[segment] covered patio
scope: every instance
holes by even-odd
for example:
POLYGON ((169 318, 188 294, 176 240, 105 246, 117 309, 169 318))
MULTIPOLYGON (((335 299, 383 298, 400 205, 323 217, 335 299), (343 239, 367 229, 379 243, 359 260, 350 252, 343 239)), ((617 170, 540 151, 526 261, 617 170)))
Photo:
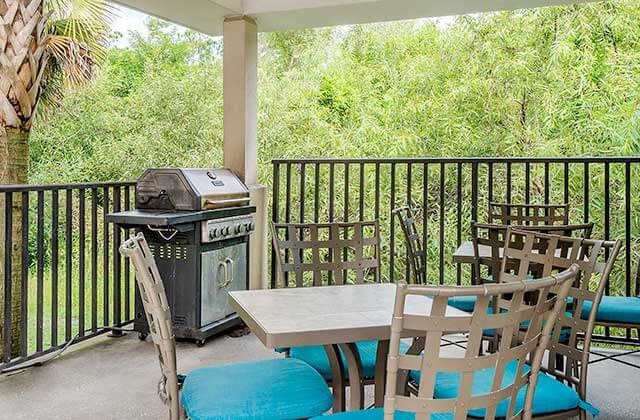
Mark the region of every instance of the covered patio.
MULTIPOLYGON (((248 285, 251 290, 274 289, 294 278, 294 273, 280 274, 279 250, 273 247, 269 224, 319 224, 376 222, 378 238, 376 282, 397 283, 413 278, 415 257, 404 241, 403 231, 393 211, 408 204, 417 212, 414 222, 420 227, 413 239, 420 238, 423 284, 468 285, 477 273, 470 247, 464 259, 455 254, 472 238, 471 222, 491 222, 491 207, 494 202, 567 206, 564 225, 589 225, 589 235, 622 246, 604 295, 638 296, 640 277, 637 266, 637 231, 640 157, 460 158, 370 158, 366 159, 284 158, 271 161, 271 186, 258 183, 258 33, 478 13, 576 3, 562 0, 530 0, 519 2, 465 0, 459 2, 394 0, 191 0, 187 1, 117 0, 120 4, 224 40, 224 167, 232 171, 248 186, 255 224, 249 242, 248 285), (592 205, 592 197, 602 197, 603 207, 592 205)), ((134 269, 130 260, 119 255, 119 246, 134 231, 110 225, 107 214, 131 209, 135 204, 135 182, 0 186, 7 202, 20 199, 27 205, 18 221, 7 211, 5 226, 22 223, 22 241, 28 243, 29 235, 36 235, 39 245, 34 262, 37 292, 29 291, 29 249, 22 247, 23 266, 14 268, 10 256, 5 257, 5 290, 11 290, 12 270, 21 272, 24 303, 18 356, 1 359, 0 392, 0 412, 11 418, 166 418, 167 409, 157 399, 158 362, 151 339, 130 330, 136 319, 134 269), (57 298, 65 294, 65 308, 59 315, 54 308, 49 320, 43 300, 57 298), (65 289, 47 289, 57 281, 58 264, 65 264, 65 289), (56 232, 49 243, 44 219, 50 217, 56 232), (19 368, 61 353, 41 367, 19 368), (57 229, 63 223, 66 237, 58 238, 57 229), (48 275, 48 257, 57 274, 48 275), (71 215, 78 206, 80 217, 71 215)), ((628 352, 640 345, 637 324, 601 323, 596 326, 589 367, 587 401, 600 409, 601 419, 640 419, 635 395, 640 375, 640 354, 628 352)), ((196 347, 192 342, 177 343, 178 374, 204 366, 243 361, 285 358, 267 331, 258 331, 264 324, 247 312, 240 315, 251 328, 233 337, 223 333, 196 347)), ((364 386, 365 408, 380 403, 372 382, 364 386)), ((346 368, 354 378, 360 359, 356 350, 353 363, 331 365, 334 374, 346 368)), ((4 330, 11 330, 10 304, 4 303, 4 330)), ((6 355, 15 354, 8 334, 2 344, 6 355)), ((346 408, 357 408, 347 385, 346 408)), ((453 345, 446 350, 457 357, 465 347, 453 345)), ((14 245, 11 234, 4 236, 7 250, 14 245)), ((464 341, 469 334, 443 338, 464 341)), ((584 340, 584 332, 571 339, 584 340)), ((348 342, 340 350, 349 352, 348 342)))

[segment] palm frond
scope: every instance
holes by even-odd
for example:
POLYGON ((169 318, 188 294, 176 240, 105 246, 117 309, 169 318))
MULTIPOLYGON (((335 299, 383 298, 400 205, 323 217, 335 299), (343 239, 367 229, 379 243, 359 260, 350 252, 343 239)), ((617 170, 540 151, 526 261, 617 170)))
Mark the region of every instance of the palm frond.
POLYGON ((98 63, 102 62, 106 57, 106 47, 109 25, 115 15, 116 9, 112 4, 104 0, 50 0, 47 4, 47 12, 51 13, 47 29, 48 33, 55 36, 67 37, 84 44, 98 63))
POLYGON ((50 35, 47 42, 47 51, 51 54, 51 58, 56 62, 62 71, 65 82, 71 85, 78 85, 89 80, 93 77, 94 71, 95 61, 91 52, 84 43, 68 36, 54 35, 50 35))

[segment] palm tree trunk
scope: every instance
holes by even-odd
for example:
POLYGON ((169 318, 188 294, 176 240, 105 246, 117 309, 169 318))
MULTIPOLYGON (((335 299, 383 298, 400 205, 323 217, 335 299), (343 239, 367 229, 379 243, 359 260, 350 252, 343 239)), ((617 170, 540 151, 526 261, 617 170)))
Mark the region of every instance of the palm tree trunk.
MULTIPOLYGON (((0 73, 0 184, 27 184, 28 158, 28 136, 31 128, 34 111, 40 95, 40 83, 47 56, 44 49, 44 27, 47 17, 43 15, 43 0, 0 0, 0 65, 2 69, 0 73)), ((21 317, 22 312, 21 301, 21 214, 22 206, 21 197, 14 197, 12 204, 12 226, 6 227, 5 201, 7 196, 0 193, 0 344, 3 343, 7 334, 11 334, 11 354, 4 354, 4 346, 0 345, 0 363, 9 360, 19 352, 21 317), (5 278, 5 256, 10 252, 11 264, 11 301, 6 301, 5 278), (5 232, 8 227, 12 232, 12 249, 5 249, 5 232), (3 331, 7 313, 11 318, 11 331, 3 331)))
MULTIPOLYGON (((50 7, 44 9, 45 0, 0 0, 0 184, 22 184, 27 182, 28 158, 28 137, 43 87, 47 85, 47 70, 50 59, 57 62, 57 67, 62 76, 68 76, 69 81, 76 83, 90 79, 95 62, 93 54, 100 50, 107 33, 107 19, 110 14, 110 8, 105 0, 87 0, 79 3, 68 1, 47 3, 50 7), (78 34, 73 24, 57 34, 49 33, 47 22, 55 10, 86 23, 93 35, 78 34), (90 18, 72 16, 75 8, 92 10, 90 18), (67 5, 72 8, 65 11, 67 5)), ((22 197, 16 196, 11 204, 13 226, 6 226, 5 195, 0 193, 0 363, 12 357, 19 350, 21 314, 25 308, 21 308, 21 251, 22 245, 21 225, 22 197), (11 301, 3 304, 7 294, 4 285, 4 256, 11 252, 11 301), (3 335, 11 334, 11 355, 3 354, 3 335), (12 249, 5 249, 5 229, 12 229, 12 249), (5 314, 11 316, 11 331, 3 331, 5 314)))
MULTIPOLYGON (((0 194, 0 300, 3 304, 0 313, 0 343, 4 343, 4 338, 7 333, 11 335, 11 354, 5 354, 0 344, 0 360, 7 361, 19 354, 20 348, 22 302, 21 255, 22 235, 21 222, 22 200, 18 195, 12 199, 12 245, 10 250, 5 248, 6 216, 6 198, 5 194, 0 194), (10 251, 11 265, 11 298, 9 302, 5 298, 5 259, 10 251), (3 305, 10 305, 11 331, 4 331, 5 310, 3 305)), ((2 149, 0 156, 0 184, 23 184, 27 182, 28 166, 28 132, 23 130, 10 128, 5 131, 4 135, 0 135, 0 142, 2 149)))

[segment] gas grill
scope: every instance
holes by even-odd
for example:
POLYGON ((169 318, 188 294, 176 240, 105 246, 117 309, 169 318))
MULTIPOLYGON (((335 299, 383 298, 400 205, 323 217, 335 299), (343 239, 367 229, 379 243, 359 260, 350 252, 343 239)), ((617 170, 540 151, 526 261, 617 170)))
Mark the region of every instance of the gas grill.
MULTIPOLYGON (((163 279, 173 318, 173 327, 176 338, 195 340, 198 345, 203 345, 207 338, 240 323, 240 319, 227 302, 227 293, 232 290, 242 290, 248 287, 248 264, 249 252, 248 239, 255 226, 252 216, 256 208, 249 205, 249 193, 247 188, 231 171, 224 169, 163 169, 148 169, 136 183, 135 210, 109 214, 108 220, 123 228, 136 229, 144 234, 154 255, 160 273, 163 279)), ((136 296, 134 329, 138 332, 141 339, 145 339, 149 332, 140 297, 136 290, 136 296)))

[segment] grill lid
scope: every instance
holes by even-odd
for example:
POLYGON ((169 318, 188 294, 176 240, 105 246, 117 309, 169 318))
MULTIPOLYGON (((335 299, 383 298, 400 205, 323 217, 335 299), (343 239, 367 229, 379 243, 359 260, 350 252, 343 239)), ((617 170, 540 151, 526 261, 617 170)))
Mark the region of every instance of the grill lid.
POLYGON ((196 169, 174 168, 157 168, 146 170, 137 182, 136 189, 136 209, 143 209, 189 211, 245 206, 249 205, 249 193, 247 188, 236 175, 227 169, 196 169))

